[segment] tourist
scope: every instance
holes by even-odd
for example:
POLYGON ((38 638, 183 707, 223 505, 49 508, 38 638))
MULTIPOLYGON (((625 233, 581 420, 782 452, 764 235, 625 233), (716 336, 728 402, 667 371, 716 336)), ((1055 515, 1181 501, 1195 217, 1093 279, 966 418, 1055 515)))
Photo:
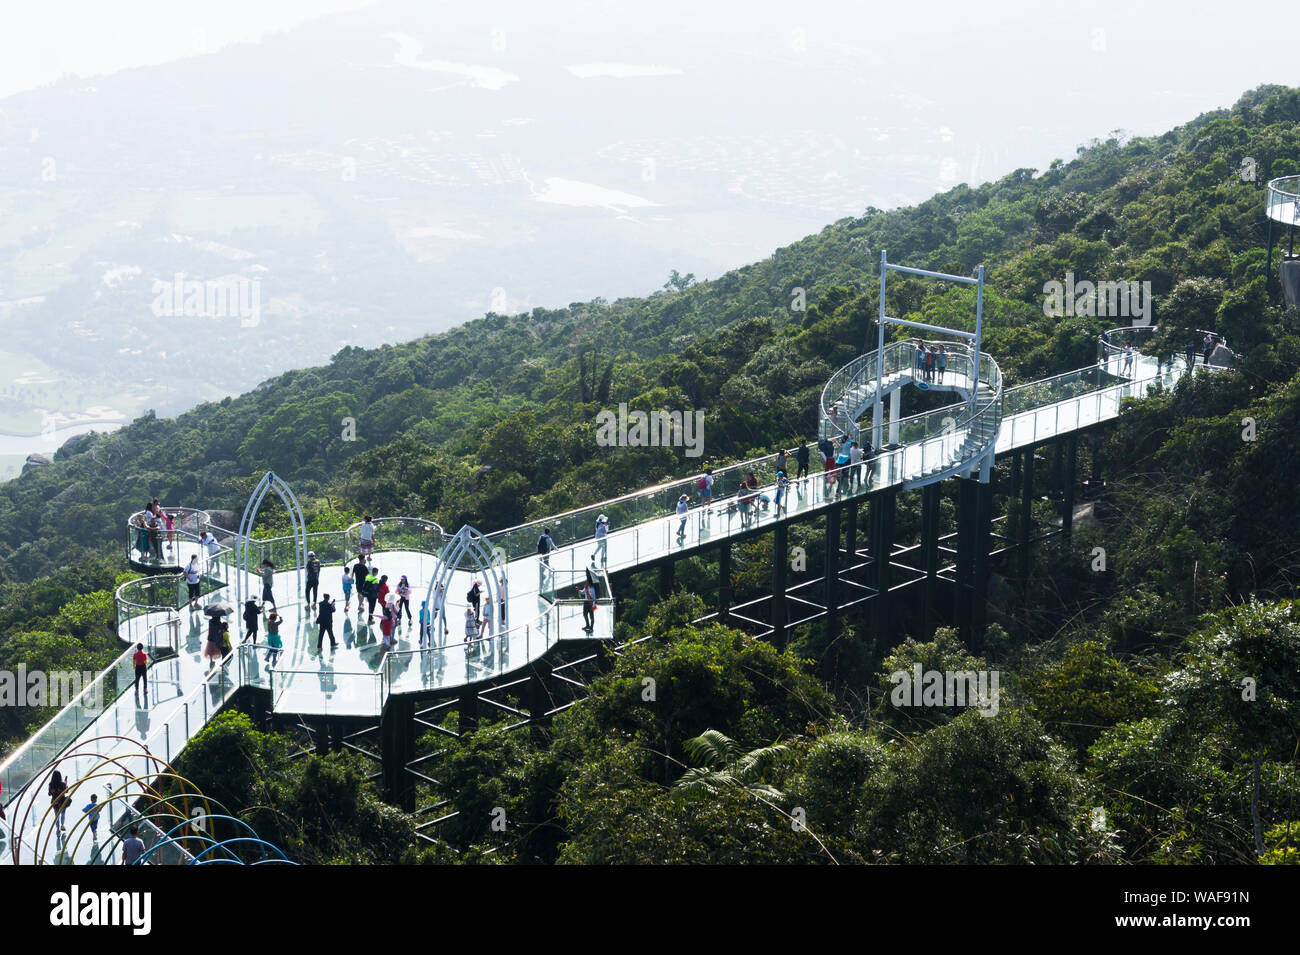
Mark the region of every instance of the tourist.
POLYGON ((308 551, 305 568, 306 572, 306 579, 304 593, 304 600, 309 610, 315 610, 319 596, 319 579, 321 568, 321 564, 313 551, 308 551))
POLYGON ((704 472, 698 479, 696 484, 701 507, 704 507, 711 502, 713 495, 713 490, 715 481, 712 468, 706 468, 704 472))
POLYGON ((834 444, 826 437, 821 437, 818 442, 818 448, 823 458, 823 468, 824 484, 828 489, 831 484, 834 476, 833 467, 834 463, 835 449, 834 444))
POLYGON ((926 353, 925 342, 918 340, 915 354, 916 366, 916 374, 919 376, 923 375, 923 371, 926 353))
POLYGON ((556 549, 556 545, 550 534, 549 528, 544 528, 537 542, 537 551, 541 558, 543 564, 549 565, 549 554, 556 549))
POLYGON ((369 515, 365 515, 360 530, 360 554, 363 559, 367 558, 373 553, 375 545, 375 533, 376 529, 369 515))
POLYGON ((201 593, 201 573, 198 554, 194 554, 183 571, 187 586, 190 613, 198 609, 198 604, 201 593))
POLYGON ((801 438, 799 445, 795 451, 797 467, 797 478, 803 478, 808 476, 810 459, 810 449, 808 448, 806 438, 801 438))
POLYGON ((774 468, 775 472, 784 472, 787 467, 787 454, 784 448, 780 448, 776 453, 774 464, 774 468))
POLYGON ((263 611, 263 606, 258 604, 255 599, 250 597, 246 601, 243 613, 243 619, 245 626, 245 634, 242 643, 256 643, 259 627, 259 618, 263 611))
POLYGON ((212 672, 216 665, 223 657, 223 622, 219 615, 210 616, 207 638, 203 654, 204 658, 209 660, 208 673, 212 672))
POLYGON ((430 623, 430 613, 428 607, 428 599, 421 601, 421 606, 418 612, 418 626, 419 646, 422 648, 431 643, 432 637, 432 633, 430 623))
POLYGON ((846 489, 849 478, 849 467, 851 460, 851 453, 852 439, 844 438, 841 443, 835 459, 837 496, 846 489))
POLYGON ((392 639, 394 623, 391 605, 388 603, 384 603, 381 608, 381 632, 383 639, 383 643, 386 650, 391 650, 392 646, 392 639))
POLYGON ((131 522, 135 528, 135 549, 139 552, 141 559, 147 559, 150 551, 149 534, 148 526, 146 522, 145 514, 141 512, 134 515, 131 522))
POLYGON ((1185 349, 1185 353, 1187 365, 1187 370, 1191 371, 1195 365, 1197 344, 1195 337, 1188 342, 1185 349))
POLYGON ((148 526, 148 533, 153 562, 161 562, 162 558, 162 526, 159 519, 156 515, 150 518, 148 526))
POLYGON ((129 830, 129 836, 123 843, 123 852, 122 865, 134 865, 143 857, 146 851, 146 847, 139 835, 139 830, 137 826, 131 826, 129 830))
POLYGON ((97 830, 100 812, 103 807, 99 805, 97 793, 90 796, 90 802, 83 808, 82 812, 87 815, 89 826, 92 837, 92 844, 97 843, 98 839, 97 830))
POLYGON ((582 610, 584 621, 584 631, 590 634, 594 632, 594 616, 597 603, 597 594, 594 585, 588 580, 582 586, 580 590, 583 601, 582 610))
POLYGON ((396 590, 398 601, 396 616, 396 622, 400 625, 403 609, 407 620, 407 629, 411 628, 412 616, 410 608, 410 598, 411 588, 407 575, 402 575, 396 590))
POLYGON ((472 606, 476 616, 480 615, 482 597, 480 583, 478 580, 474 580, 471 587, 467 593, 467 602, 472 606))
POLYGON ((506 577, 500 575, 499 580, 499 590, 498 599, 500 614, 500 621, 504 625, 507 619, 507 604, 508 602, 506 577))
POLYGON ((208 565, 210 569, 216 561, 218 553, 220 549, 220 545, 216 537, 210 531, 205 529, 200 538, 200 543, 206 550, 208 557, 208 565))
POLYGON ((446 600, 445 587, 440 583, 437 587, 434 597, 430 620, 433 627, 441 623, 443 637, 449 634, 446 616, 446 600))
POLYGON ((850 446, 849 450, 850 454, 849 462, 850 470, 850 476, 855 489, 861 487, 863 452, 860 446, 855 442, 850 442, 850 446))
POLYGON ((368 624, 374 624, 374 605, 379 598, 379 590, 380 580, 377 568, 371 568, 364 579, 366 589, 364 594, 367 604, 368 624))
POLYGON ((143 643, 137 643, 135 651, 132 656, 134 668, 134 678, 133 687, 137 702, 139 702, 141 684, 144 689, 144 701, 148 703, 148 657, 143 643))
POLYGON ((598 555, 603 566, 606 562, 606 555, 608 528, 608 518, 605 514, 601 514, 597 519, 595 527, 594 536, 596 543, 596 548, 592 558, 593 566, 598 555))
POLYGON ((865 464, 865 482, 868 488, 870 488, 875 466, 875 457, 876 453, 873 447, 869 441, 864 441, 861 450, 861 459, 865 464))
POLYGON ((284 619, 278 615, 277 610, 273 609, 267 620, 267 642, 268 650, 265 661, 271 666, 275 665, 281 652, 283 645, 280 633, 280 626, 284 619))
POLYGON ((1203 345, 1203 363, 1209 367, 1211 356, 1215 349, 1215 343, 1211 333, 1207 333, 1204 338, 1203 345))
POLYGON ((173 551, 173 546, 176 539, 174 521, 173 515, 163 510, 160 515, 167 535, 167 547, 168 551, 173 551))
POLYGON ((937 373, 938 381, 942 383, 946 371, 947 357, 948 357, 945 345, 940 344, 937 355, 937 373))
POLYGON ((278 605, 274 598, 273 591, 273 583, 275 566, 269 558, 264 558, 261 564, 261 574, 263 585, 262 601, 269 604, 278 609, 278 605))
POLYGON ((680 520, 677 535, 679 541, 684 539, 689 507, 689 498, 687 494, 682 494, 679 499, 676 506, 676 513, 680 520))
POLYGON ((479 621, 473 606, 467 606, 465 614, 464 627, 465 641, 467 645, 466 653, 476 640, 480 631, 479 621))
POLYGON ((787 497, 789 481, 785 472, 782 470, 777 472, 776 490, 774 501, 774 513, 780 514, 788 505, 787 497))
POLYGON ((55 768, 52 773, 47 792, 51 800, 51 811, 56 813, 58 831, 63 832, 65 825, 65 820, 67 807, 70 802, 70 798, 67 794, 68 784, 64 779, 60 771, 55 768))
POLYGON ((319 629, 317 645, 317 653, 321 653, 324 635, 328 634, 330 639, 332 653, 337 649, 337 644, 333 630, 333 616, 336 610, 336 605, 331 599, 329 594, 325 594, 324 599, 320 601, 316 622, 319 629))
POLYGON ((344 564, 342 575, 342 584, 343 594, 345 598, 345 614, 349 613, 354 579, 352 570, 348 565, 344 564))

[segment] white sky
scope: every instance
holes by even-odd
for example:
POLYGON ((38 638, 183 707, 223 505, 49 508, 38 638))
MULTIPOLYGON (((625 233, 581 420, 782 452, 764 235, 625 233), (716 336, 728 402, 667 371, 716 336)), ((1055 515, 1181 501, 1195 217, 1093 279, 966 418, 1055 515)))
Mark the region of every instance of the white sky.
POLYGON ((127 68, 156 64, 213 52, 230 43, 260 40, 265 34, 281 31, 318 16, 371 5, 375 0, 221 0, 220 4, 193 0, 12 0, 4 5, 0 33, 0 98, 55 81, 65 74, 92 77, 127 68))

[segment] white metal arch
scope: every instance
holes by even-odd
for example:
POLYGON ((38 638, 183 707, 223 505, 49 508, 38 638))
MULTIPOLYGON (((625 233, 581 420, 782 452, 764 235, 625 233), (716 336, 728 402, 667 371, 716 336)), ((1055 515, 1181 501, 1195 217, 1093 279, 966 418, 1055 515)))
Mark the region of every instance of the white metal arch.
POLYGON ((249 566, 252 544, 251 534, 258 513, 267 493, 274 489, 289 512, 294 540, 295 568, 297 575, 297 594, 302 594, 302 569, 305 564, 307 549, 305 519, 298 500, 289 486, 272 472, 267 472, 255 487, 244 510, 236 540, 236 611, 241 610, 246 597, 244 590, 245 575, 251 573, 249 566))
MULTIPOLYGON (((442 586, 446 595, 444 601, 451 597, 448 588, 453 575, 461 568, 461 564, 468 559, 477 574, 485 579, 485 598, 488 608, 489 631, 494 637, 498 631, 499 620, 497 611, 500 595, 497 579, 499 574, 504 577, 504 566, 495 551, 487 546, 486 537, 471 526, 465 525, 460 528, 447 543, 439 559, 438 569, 430 580, 426 594, 426 604, 432 613, 434 595, 437 587, 442 586)), ((509 630, 509 606, 506 602, 506 620, 500 624, 502 630, 509 630)), ((434 626, 433 631, 441 645, 441 636, 438 628, 434 626)))

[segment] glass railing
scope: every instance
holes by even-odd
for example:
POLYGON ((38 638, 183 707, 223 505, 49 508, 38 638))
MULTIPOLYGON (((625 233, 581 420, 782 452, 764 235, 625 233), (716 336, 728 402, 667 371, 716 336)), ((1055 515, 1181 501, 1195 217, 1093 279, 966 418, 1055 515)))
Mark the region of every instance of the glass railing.
POLYGON ((196 544, 209 524, 210 517, 206 511, 182 507, 165 507, 162 511, 173 519, 173 529, 169 531, 164 525, 152 539, 147 523, 151 516, 142 511, 131 515, 127 521, 125 539, 127 560, 137 564, 174 564, 189 557, 181 557, 182 550, 196 544))
POLYGON ((237 674, 232 672, 233 655, 228 655, 221 665, 205 676, 201 683, 173 705, 162 720, 151 719, 143 740, 149 751, 161 756, 169 762, 176 758, 191 738, 199 732, 239 688, 240 684, 237 674))
MULTIPOLYGON (((447 538, 442 527, 434 522, 418 518, 406 517, 377 518, 373 523, 375 528, 374 544, 376 553, 384 551, 405 551, 440 555, 447 538)), ((347 528, 346 533, 347 552, 350 557, 360 553, 360 532, 363 525, 359 522, 347 528)))
POLYGON ((0 780, 3 784, 2 804, 6 805, 52 760, 67 748, 84 731, 95 723, 107 708, 132 686, 134 675, 132 656, 136 648, 132 646, 126 650, 50 720, 0 763, 0 780))
POLYGON ((1274 179, 1268 183, 1266 206, 1268 216, 1275 221, 1293 225, 1300 225, 1300 176, 1290 176, 1274 179))
POLYGON ((327 662, 316 669, 304 670, 269 668, 267 677, 274 711, 343 716, 381 716, 386 695, 385 668, 374 671, 337 671, 327 662))

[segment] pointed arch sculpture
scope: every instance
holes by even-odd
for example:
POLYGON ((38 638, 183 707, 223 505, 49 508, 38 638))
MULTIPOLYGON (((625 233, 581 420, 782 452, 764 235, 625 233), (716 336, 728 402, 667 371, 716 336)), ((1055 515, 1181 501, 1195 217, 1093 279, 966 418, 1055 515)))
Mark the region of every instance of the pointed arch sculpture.
POLYGON ((284 504, 290 516, 294 540, 295 568, 297 575, 297 595, 302 593, 302 569, 305 564, 307 551, 305 520, 300 504, 290 487, 280 478, 272 472, 267 472, 255 487, 244 510, 236 540, 236 613, 241 609, 246 598, 244 587, 246 576, 252 573, 248 565, 253 554, 251 534, 260 508, 268 492, 274 490, 284 504))
MULTIPOLYGON (((495 638, 500 624, 497 611, 500 596, 497 575, 505 576, 505 565, 495 550, 488 546, 486 536, 469 525, 464 525, 447 542, 439 559, 436 572, 430 580, 426 595, 427 605, 432 609, 434 596, 437 587, 448 588, 452 578, 464 562, 469 561, 475 573, 483 577, 486 585, 485 597, 488 608, 489 633, 495 638)), ((506 602, 506 619, 501 627, 502 631, 509 629, 509 606, 506 602)), ((435 625, 433 635, 438 637, 438 645, 442 643, 440 631, 435 625)))

